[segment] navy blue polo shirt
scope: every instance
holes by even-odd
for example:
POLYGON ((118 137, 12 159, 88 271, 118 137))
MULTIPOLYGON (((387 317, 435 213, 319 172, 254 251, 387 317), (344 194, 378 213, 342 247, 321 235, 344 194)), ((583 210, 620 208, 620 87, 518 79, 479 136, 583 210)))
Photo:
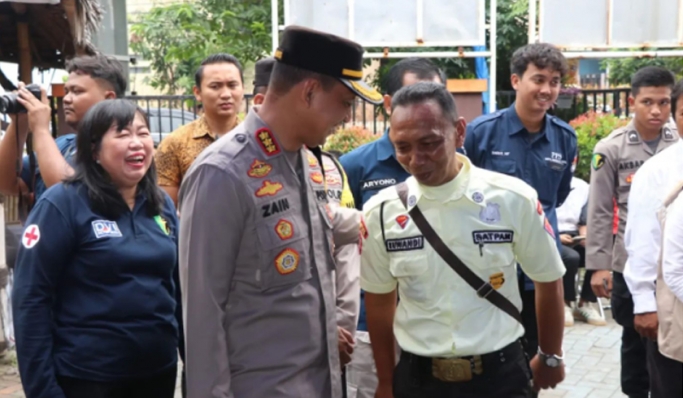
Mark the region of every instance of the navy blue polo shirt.
POLYGON ((176 310, 176 285, 174 276, 177 266, 177 222, 175 206, 167 194, 161 214, 150 217, 145 208, 146 200, 142 195, 138 196, 133 210, 126 212, 116 220, 110 220, 92 211, 86 187, 79 183, 65 185, 60 183, 47 190, 29 215, 23 235, 16 266, 12 300, 19 367, 26 394, 31 397, 64 397, 56 381, 56 375, 101 382, 150 377, 176 368, 179 333, 176 310))
MULTIPOLYGON (((76 152, 76 134, 67 134, 56 138, 55 142, 61 154, 70 165, 73 165, 73 159, 76 152)), ((35 191, 34 189, 35 203, 40 198, 47 188, 43 179, 42 178, 37 161, 36 160, 35 169, 35 191)), ((24 156, 21 174, 21 178, 30 190, 32 186, 32 181, 28 156, 24 156)))
POLYGON ((557 117, 546 114, 541 132, 530 134, 523 125, 517 114, 513 103, 510 107, 491 114, 479 117, 468 125, 465 142, 466 153, 474 165, 486 169, 517 177, 524 181, 536 190, 545 213, 555 233, 558 249, 560 245, 557 224, 556 209, 566 198, 570 191, 572 174, 571 165, 577 153, 577 137, 572 127, 557 117))
MULTIPOLYGON (((347 175, 349 186, 352 192, 356 206, 360 211, 365 202, 382 189, 405 181, 410 175, 396 160, 394 147, 389 139, 388 130, 378 140, 364 145, 342 156, 340 161, 347 175)), ((361 298, 358 330, 367 331, 366 316, 364 302, 364 292, 361 291, 361 298)))

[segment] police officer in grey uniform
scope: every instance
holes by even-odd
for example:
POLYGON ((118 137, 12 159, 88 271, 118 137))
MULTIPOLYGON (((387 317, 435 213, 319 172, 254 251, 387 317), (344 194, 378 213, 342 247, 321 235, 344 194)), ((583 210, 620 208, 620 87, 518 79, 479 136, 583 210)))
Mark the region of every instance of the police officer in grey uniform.
POLYGON ((333 246, 357 242, 358 229, 346 239, 340 234, 347 231, 337 225, 340 215, 329 203, 327 196, 319 196, 314 192, 325 187, 325 171, 319 158, 305 147, 316 147, 338 124, 347 119, 356 95, 379 104, 381 96, 362 81, 362 46, 345 39, 299 27, 287 27, 275 56, 277 60, 263 105, 250 111, 243 123, 203 152, 186 175, 180 191, 180 211, 183 215, 180 228, 180 267, 186 335, 188 397, 275 398, 324 397, 340 398, 342 394, 335 303, 333 246), (316 157, 317 162, 309 161, 309 155, 316 157))
POLYGON ((635 114, 633 120, 626 126, 614 131, 595 146, 592 160, 588 209, 586 252, 586 268, 595 271, 591 279, 591 286, 598 297, 611 297, 613 317, 623 328, 621 354, 621 390, 630 397, 647 397, 649 392, 648 374, 646 364, 645 346, 634 325, 634 303, 623 276, 627 255, 623 239, 627 215, 627 206, 630 187, 634 174, 645 161, 678 140, 678 133, 673 125, 669 124, 671 93, 675 80, 670 71, 659 67, 646 67, 639 70, 632 78, 632 93, 629 99, 635 114), (615 200, 618 207, 618 231, 615 238, 612 233, 615 200))

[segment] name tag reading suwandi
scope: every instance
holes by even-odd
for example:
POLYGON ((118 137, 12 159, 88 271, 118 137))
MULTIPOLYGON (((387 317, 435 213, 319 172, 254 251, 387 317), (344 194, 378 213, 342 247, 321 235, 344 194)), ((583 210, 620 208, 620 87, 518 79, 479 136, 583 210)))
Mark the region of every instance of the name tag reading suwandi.
POLYGON ((410 237, 398 239, 389 239, 385 241, 386 249, 389 252, 409 251, 423 249, 424 247, 424 236, 413 236, 415 237, 410 237))

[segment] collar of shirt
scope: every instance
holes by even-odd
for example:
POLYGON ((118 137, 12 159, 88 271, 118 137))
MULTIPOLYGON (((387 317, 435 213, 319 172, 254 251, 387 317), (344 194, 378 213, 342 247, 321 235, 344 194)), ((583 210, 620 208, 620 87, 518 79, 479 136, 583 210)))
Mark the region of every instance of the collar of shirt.
MULTIPOLYGON (((515 106, 515 102, 505 110, 505 118, 508 124, 508 132, 510 136, 525 132, 529 133, 522 123, 516 111, 515 106)), ((538 137, 542 137, 548 140, 546 133, 548 129, 548 124, 550 123, 550 119, 547 114, 544 117, 543 128, 539 132, 534 134, 535 135, 537 134, 538 137)))
MULTIPOLYGON (((461 170, 454 179, 446 183, 436 187, 426 186, 418 183, 414 177, 410 177, 407 181, 409 188, 409 195, 415 195, 416 199, 415 204, 419 203, 420 199, 424 197, 429 200, 445 203, 451 201, 455 201, 465 196, 474 203, 483 206, 483 201, 478 201, 474 199, 476 188, 470 178, 472 171, 474 167, 466 156, 456 153, 456 157, 462 164, 461 170)), ((409 210, 413 207, 409 205, 409 210)))
MULTIPOLYGON (((206 120, 206 116, 201 116, 197 121, 197 123, 192 134, 192 138, 196 139, 208 136, 215 140, 217 138, 216 134, 212 133, 206 120)), ((242 118, 238 115, 235 120, 235 123, 230 130, 234 129, 241 121, 242 123, 242 118)))
POLYGON ((389 138, 389 128, 387 128, 382 137, 379 138, 377 142, 377 159, 380 161, 384 161, 392 157, 396 158, 395 157, 395 150, 389 138))

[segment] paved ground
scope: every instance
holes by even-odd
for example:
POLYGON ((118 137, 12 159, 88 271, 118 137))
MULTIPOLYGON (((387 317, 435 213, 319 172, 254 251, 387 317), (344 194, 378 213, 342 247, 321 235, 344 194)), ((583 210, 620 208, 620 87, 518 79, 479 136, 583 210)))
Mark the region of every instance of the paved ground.
MULTIPOLYGON (((619 352, 621 328, 610 319, 608 326, 604 327, 595 327, 581 323, 576 323, 574 327, 565 329, 565 339, 564 347, 566 354, 567 375, 565 381, 554 390, 540 393, 542 398, 560 397, 571 398, 621 398, 626 396, 620 392, 619 383, 619 352)), ((9 397, 24 397, 19 378, 13 353, 10 353, 0 360, 0 398, 9 397)), ((181 398, 178 390, 175 398, 181 398)))

